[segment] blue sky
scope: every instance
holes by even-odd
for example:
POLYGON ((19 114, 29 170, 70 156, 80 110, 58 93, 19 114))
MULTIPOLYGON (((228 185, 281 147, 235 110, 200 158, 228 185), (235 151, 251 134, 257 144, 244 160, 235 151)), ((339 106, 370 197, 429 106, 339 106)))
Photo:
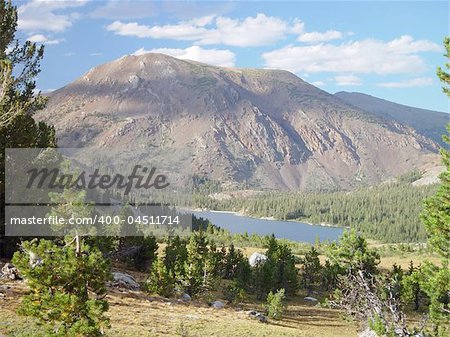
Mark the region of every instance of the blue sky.
POLYGON ((448 100, 441 91, 441 86, 435 75, 436 66, 445 64, 442 40, 449 32, 448 1, 327 1, 290 1, 201 2, 181 1, 101 1, 95 0, 59 1, 31 0, 14 2, 19 8, 19 38, 46 44, 46 52, 37 86, 44 92, 64 86, 97 65, 108 62, 127 54, 138 54, 148 52, 162 52, 179 58, 190 59, 221 66, 272 68, 289 70, 305 80, 331 93, 342 91, 358 91, 407 105, 448 112, 448 100))

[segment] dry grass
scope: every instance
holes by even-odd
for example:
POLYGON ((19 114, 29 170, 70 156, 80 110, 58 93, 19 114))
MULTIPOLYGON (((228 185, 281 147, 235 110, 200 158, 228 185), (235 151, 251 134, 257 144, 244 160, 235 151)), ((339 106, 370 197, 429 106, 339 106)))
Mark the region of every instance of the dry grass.
MULTIPOLYGON (((286 313, 282 320, 278 321, 270 320, 269 324, 262 324, 248 316, 248 310, 255 310, 262 311, 262 304, 256 301, 245 303, 239 307, 233 306, 227 306, 220 310, 209 307, 206 302, 201 300, 184 303, 175 299, 168 300, 157 296, 150 296, 146 293, 115 288, 110 288, 107 298, 110 305, 108 316, 111 321, 111 328, 107 332, 107 336, 218 336, 222 337, 249 336, 275 336, 318 337, 357 336, 357 326, 343 319, 339 311, 312 305, 304 301, 302 296, 295 298, 288 302, 286 313)), ((21 281, 8 281, 0 279, 0 336, 43 336, 33 319, 17 316, 16 310, 20 303, 20 297, 27 292, 25 283, 21 281)), ((392 256, 382 256, 380 267, 386 269, 390 268, 395 263, 407 269, 409 261, 413 260, 416 266, 426 260, 437 263, 438 258, 430 254, 404 253, 393 252, 392 256)), ((262 248, 247 247, 243 248, 245 256, 250 256, 254 251, 265 252, 262 248)), ((143 282, 148 274, 126 271, 135 277, 139 282, 143 282)), ((125 265, 115 264, 116 270, 125 270, 125 265)), ((417 318, 413 315, 409 318, 413 321, 417 318)), ((160 245, 160 254, 165 246, 160 245)), ((217 294, 214 299, 221 298, 217 294)), ((321 256, 322 262, 325 257, 321 256)))
MULTIPOLYGON (((206 302, 194 301, 186 304, 175 299, 169 300, 156 296, 149 296, 142 292, 114 288, 110 288, 107 298, 110 305, 108 316, 111 320, 111 328, 107 332, 107 336, 219 336, 223 337, 250 336, 271 336, 314 337, 357 336, 357 327, 353 324, 343 320, 339 311, 314 306, 305 302, 299 297, 289 302, 285 317, 279 321, 270 320, 268 324, 260 323, 248 316, 248 310, 262 310, 260 303, 246 303, 239 308, 232 306, 227 306, 223 309, 214 309, 208 306, 206 302)), ((0 336, 4 334, 10 336, 39 336, 39 330, 32 319, 18 316, 15 312, 20 302, 20 298, 26 291, 25 283, 21 281, 10 281, 0 280, 0 286, 5 297, 0 298, 0 336)))

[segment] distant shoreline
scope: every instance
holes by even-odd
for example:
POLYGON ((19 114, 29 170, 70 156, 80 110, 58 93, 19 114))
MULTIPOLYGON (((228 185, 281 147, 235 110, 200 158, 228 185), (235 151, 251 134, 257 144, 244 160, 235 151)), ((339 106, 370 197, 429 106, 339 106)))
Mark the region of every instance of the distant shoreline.
POLYGON ((287 219, 289 220, 278 219, 272 216, 273 217, 259 217, 246 214, 241 212, 216 210, 197 208, 198 209, 183 208, 179 208, 179 209, 191 212, 204 212, 219 213, 223 213, 232 214, 238 216, 245 217, 262 220, 273 221, 291 222, 309 225, 312 226, 317 226, 333 228, 351 228, 348 226, 342 226, 330 224, 325 223, 315 224, 309 222, 305 222, 297 220, 287 219))

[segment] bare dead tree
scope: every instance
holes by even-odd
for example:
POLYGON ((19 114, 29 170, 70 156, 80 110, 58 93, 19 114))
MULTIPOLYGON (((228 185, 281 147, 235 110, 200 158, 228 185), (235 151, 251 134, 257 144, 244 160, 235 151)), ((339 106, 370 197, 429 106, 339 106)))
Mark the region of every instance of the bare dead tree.
POLYGON ((384 284, 371 275, 364 274, 361 270, 357 272, 349 274, 341 278, 339 287, 341 294, 337 300, 332 302, 331 304, 344 310, 351 316, 360 321, 369 322, 381 321, 387 332, 394 332, 397 337, 408 337, 414 335, 407 328, 405 320, 405 315, 402 309, 400 301, 395 295, 391 285, 388 281, 384 284), (379 290, 384 288, 386 296, 382 296, 379 290))

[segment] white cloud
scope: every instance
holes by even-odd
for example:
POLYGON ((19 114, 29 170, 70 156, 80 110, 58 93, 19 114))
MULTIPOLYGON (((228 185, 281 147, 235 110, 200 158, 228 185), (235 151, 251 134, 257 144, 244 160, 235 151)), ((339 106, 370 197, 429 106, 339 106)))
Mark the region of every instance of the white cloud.
POLYGON ((76 0, 66 1, 62 0, 58 1, 42 0, 32 0, 18 8, 18 27, 20 30, 35 31, 45 31, 60 32, 72 26, 73 22, 80 16, 77 12, 63 13, 60 12, 72 8, 83 7, 89 0, 76 0))
POLYGON ((141 38, 166 39, 193 41, 198 45, 222 44, 226 45, 244 47, 269 45, 275 43, 289 34, 300 34, 303 29, 303 23, 298 20, 288 23, 276 17, 272 17, 259 13, 254 17, 248 17, 242 20, 223 17, 208 16, 187 21, 182 21, 175 24, 158 26, 152 26, 142 25, 135 22, 127 23, 116 21, 107 26, 107 30, 113 32, 118 35, 129 36, 133 36, 141 38))
POLYGON ((193 46, 183 49, 160 48, 148 50, 141 48, 134 52, 133 55, 142 55, 148 53, 160 53, 165 54, 181 59, 186 59, 205 63, 217 66, 228 67, 233 67, 235 63, 235 54, 228 50, 214 49, 205 49, 201 47, 197 46, 193 46))
POLYGON ((184 40, 188 41, 195 40, 200 40, 209 31, 202 27, 194 25, 188 22, 182 23, 175 25, 156 26, 150 27, 145 25, 141 25, 135 22, 131 23, 123 23, 119 21, 116 21, 107 26, 107 30, 113 32, 118 35, 127 36, 133 36, 141 38, 168 39, 184 40))
POLYGON ((44 35, 42 34, 36 34, 27 38, 28 41, 35 43, 50 45, 54 44, 58 44, 62 42, 64 40, 62 39, 50 39, 44 35))
POLYGON ((304 33, 299 36, 298 41, 312 43, 317 42, 321 42, 339 39, 343 39, 343 34, 340 32, 335 30, 331 30, 323 33, 319 32, 314 32, 304 33))
POLYGON ((403 81, 395 82, 389 82, 379 83, 378 86, 389 88, 399 88, 418 87, 429 86, 433 84, 433 78, 429 77, 423 77, 419 78, 414 78, 403 81))
POLYGON ((357 86, 362 85, 362 79, 354 75, 337 75, 339 76, 335 76, 334 79, 337 85, 340 86, 357 86))
POLYGON ((366 74, 372 73, 377 74, 393 74, 421 72, 427 69, 425 62, 417 53, 422 52, 434 52, 441 51, 441 47, 434 42, 423 40, 415 40, 409 36, 403 36, 388 42, 370 39, 345 43, 339 45, 329 44, 321 44, 306 46, 297 46, 289 45, 280 49, 264 53, 262 56, 265 61, 265 66, 269 68, 285 69, 294 72, 305 72, 309 73, 326 72, 366 74))

